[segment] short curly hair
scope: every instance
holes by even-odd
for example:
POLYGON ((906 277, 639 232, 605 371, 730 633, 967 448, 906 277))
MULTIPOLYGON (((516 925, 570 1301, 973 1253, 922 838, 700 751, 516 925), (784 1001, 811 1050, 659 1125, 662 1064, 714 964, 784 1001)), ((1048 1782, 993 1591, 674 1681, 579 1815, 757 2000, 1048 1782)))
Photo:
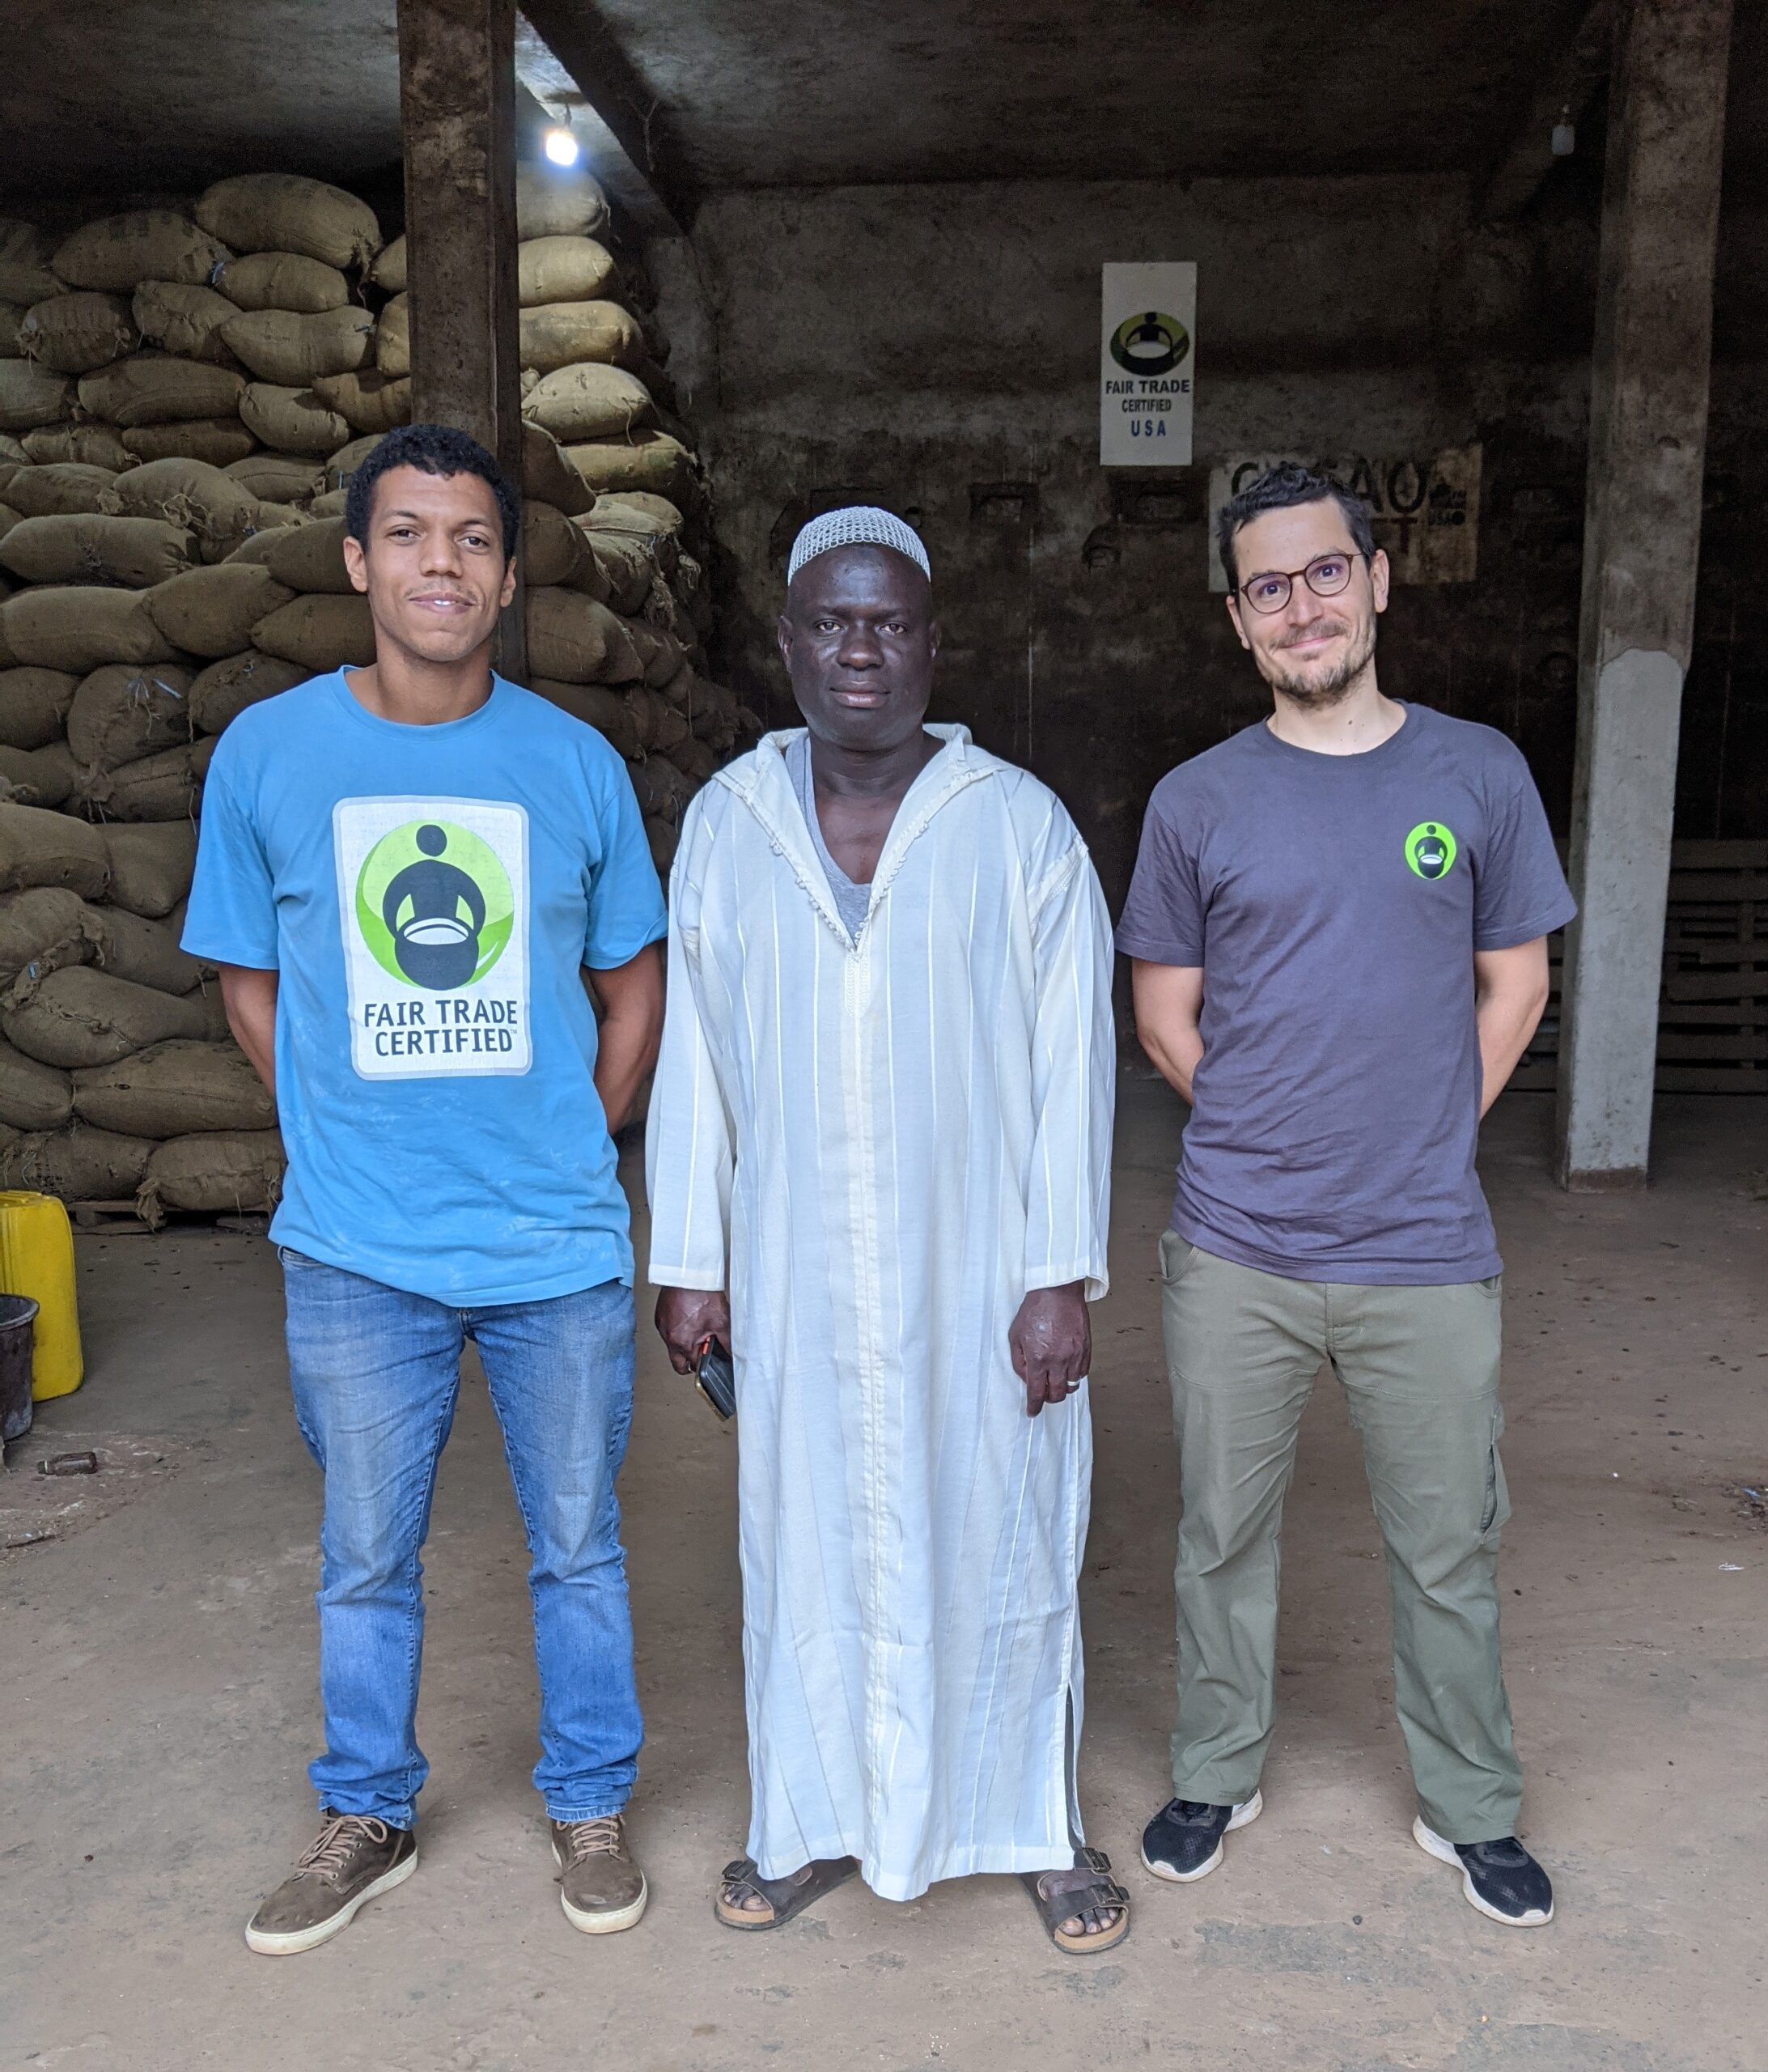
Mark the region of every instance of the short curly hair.
POLYGON ((365 545, 375 488, 380 478, 393 469, 406 465, 436 477, 476 474, 491 486, 501 520, 506 561, 514 557, 519 533, 520 508, 516 490, 493 455, 468 434, 440 423, 426 422, 400 427, 384 436, 350 479, 346 493, 346 517, 347 533, 365 545))
POLYGON ((1240 587, 1234 541, 1239 529, 1266 512, 1329 499, 1339 507, 1358 554, 1372 558, 1376 543, 1367 507, 1360 498, 1329 476, 1287 461, 1266 470, 1219 510, 1216 520, 1219 553, 1232 592, 1240 587))

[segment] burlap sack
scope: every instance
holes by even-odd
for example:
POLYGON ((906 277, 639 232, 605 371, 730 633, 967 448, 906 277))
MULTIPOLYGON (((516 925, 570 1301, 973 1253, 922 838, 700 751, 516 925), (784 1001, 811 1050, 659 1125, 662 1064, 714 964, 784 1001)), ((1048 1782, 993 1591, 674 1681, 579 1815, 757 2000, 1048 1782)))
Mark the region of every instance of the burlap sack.
POLYGON ((526 619, 529 668, 535 675, 579 684, 636 681, 642 673, 625 622, 606 607, 580 592, 564 588, 536 588, 528 592, 526 619))
POLYGON ((265 444, 285 452, 324 460, 350 438, 350 425, 336 409, 324 402, 312 388, 253 382, 246 388, 239 409, 245 427, 265 444))
MULTIPOLYGON (((524 503, 518 554, 525 580, 531 588, 570 583, 588 554, 583 535, 568 518, 549 504, 531 499, 524 503)), ((0 562, 5 559, 5 541, 0 539, 0 562)))
POLYGON ((196 569, 161 584, 146 601, 151 618, 169 643, 180 651, 204 658, 216 659, 234 656, 249 645, 252 625, 293 597, 292 589, 278 583, 265 567, 226 563, 196 569))
POLYGON ((640 429, 622 442, 570 444, 566 455, 589 487, 599 494, 647 489, 666 496, 676 495, 692 479, 693 458, 685 446, 666 432, 640 429))
MULTIPOLYGON (((352 476, 378 445, 383 434, 372 434, 357 438, 330 455, 325 466, 325 493, 345 490, 352 476)), ((318 513, 316 499, 316 515, 341 515, 330 512, 318 513)))
POLYGON ((588 236, 600 234, 608 224, 609 212, 606 197, 598 184, 582 168, 564 170, 548 166, 519 166, 516 183, 517 236, 521 241, 562 236, 588 236))
POLYGON ((72 1080, 75 1112, 85 1121, 120 1132, 163 1140, 197 1132, 267 1130, 276 1125, 275 1102, 236 1045, 197 1040, 176 1040, 152 1046, 115 1064, 79 1071, 72 1080))
POLYGON ((720 766, 720 758, 706 742, 691 734, 667 754, 667 759, 686 777, 691 787, 697 790, 720 766))
POLYGON ((23 357, 18 335, 28 306, 0 301, 0 359, 16 359, 23 357))
POLYGON ((349 284, 341 271, 303 253, 260 250, 229 261, 216 277, 214 286, 243 312, 280 310, 301 313, 316 313, 342 307, 351 299, 349 284))
POLYGON ((204 778, 216 743, 212 737, 108 769, 83 770, 76 793, 87 812, 103 819, 134 822, 168 822, 187 819, 196 813, 204 778))
POLYGON ((132 319, 144 342, 178 357, 232 365, 232 359, 219 334, 220 326, 239 312, 238 306, 210 287, 146 279, 135 290, 132 304, 132 319))
POLYGON ((33 260, 0 260, 0 303, 23 309, 65 290, 70 284, 61 278, 45 263, 33 260))
POLYGON ((149 425, 223 417, 237 412, 244 378, 229 368, 206 362, 143 351, 81 378, 78 386, 79 406, 89 415, 128 430, 149 425))
POLYGON ((641 489, 613 492, 598 500, 596 524, 644 535, 660 535, 678 539, 685 527, 685 517, 678 506, 664 495, 641 489))
POLYGON ((72 378, 52 372, 27 359, 0 358, 0 430, 18 433, 52 423, 68 415, 74 397, 72 378))
POLYGON ((61 1129, 73 1117, 72 1083, 68 1073, 28 1057, 8 1043, 0 1040, 0 1120, 11 1128, 28 1132, 49 1132, 61 1129))
POLYGON ((25 582, 40 584, 100 584, 144 591, 195 566, 196 541, 189 532, 159 520, 89 513, 23 519, 0 537, 0 564, 25 582))
POLYGON ((402 234, 386 246, 379 254, 370 270, 367 278, 372 284, 392 295, 404 294, 407 290, 406 237, 402 234))
POLYGON ((687 738, 691 728, 686 715, 671 705, 661 693, 644 686, 634 685, 627 693, 646 751, 665 754, 687 738))
POLYGON ((99 512, 106 508, 105 498, 117 478, 116 473, 104 466, 86 462, 67 461, 35 465, 13 473, 3 493, 7 504, 27 517, 99 512))
POLYGON ((125 516, 159 517, 195 533, 206 557, 229 553, 254 533, 259 520, 259 502, 218 466, 197 460, 170 458, 146 464, 120 476, 104 499, 103 508, 125 516))
POLYGON ((225 246, 183 216, 170 210, 151 209, 111 216, 84 225, 57 246, 52 261, 55 273, 70 287, 130 295, 146 279, 194 285, 208 282, 216 267, 231 257, 225 246))
POLYGON ((284 529, 265 550, 264 565, 273 579, 296 593, 347 596, 355 595, 343 558, 342 544, 348 531, 346 520, 341 518, 311 520, 300 527, 284 529))
POLYGON ((66 720, 68 743, 79 764, 104 768, 136 760, 190 740, 189 694, 193 680, 190 671, 176 665, 162 664, 144 669, 116 664, 95 669, 78 685, 66 720))
POLYGON ((358 433, 381 434, 412 422, 412 384, 409 377, 392 377, 371 368, 358 372, 315 378, 313 391, 326 405, 339 413, 358 433))
POLYGON ((201 1004, 194 999, 179 999, 90 967, 78 965, 54 971, 34 985, 27 980, 15 983, 11 1004, 0 1004, 0 1025, 15 1047, 40 1062, 69 1070, 112 1063, 148 1045, 175 1038, 201 1038, 205 1024, 201 1004))
POLYGON ((293 506, 303 505, 320 490, 324 473, 316 460, 293 452, 260 452, 229 465, 224 471, 244 490, 263 502, 293 506))
POLYGON ((568 683, 536 676, 530 678, 530 687, 540 696, 601 733, 623 758, 636 760, 644 751, 638 724, 627 695, 604 687, 568 683))
POLYGON ((74 792, 78 771, 64 743, 36 750, 23 750, 0 745, 0 795, 28 806, 61 807, 74 792))
POLYGON ((7 1187, 53 1195, 68 1203, 126 1204, 134 1197, 156 1147, 151 1140, 115 1134, 77 1123, 56 1133, 23 1136, 0 1157, 0 1178, 7 1187))
MULTIPOLYGON (((196 828, 189 823, 164 823, 134 826, 110 825, 101 830, 70 822, 84 834, 95 838, 108 878, 109 902, 147 918, 162 918, 172 911, 190 890, 197 847, 196 828)), ((5 877, 6 837, 3 822, 0 822, 0 880, 5 877)))
POLYGON ((525 241, 518 246, 518 289, 519 303, 524 309, 553 304, 590 301, 605 296, 617 282, 617 265, 606 247, 594 238, 579 236, 550 236, 525 241))
POLYGON ((24 464, 32 459, 20 441, 8 433, 0 432, 0 476, 8 475, 10 467, 24 464))
MULTIPOLYGON (((23 973, 39 979, 54 969, 95 961, 100 935, 96 910, 66 887, 41 886, 0 894, 0 991, 10 988, 23 973)), ((55 1122, 28 1121, 14 1125, 24 1127, 55 1127, 55 1122)), ((0 1106, 0 1119, 11 1119, 0 1106)))
POLYGON ((125 430, 121 435, 125 448, 142 463, 172 458, 195 460, 222 469, 255 450, 256 440, 236 416, 180 421, 125 430))
POLYGON ((306 681, 312 673, 303 666, 248 648, 213 664, 193 679, 189 694, 191 723, 199 735, 218 735, 244 709, 306 681))
POLYGON ((679 846, 680 834, 679 826, 658 817, 646 816, 643 823, 655 868, 667 885, 675 855, 679 846))
POLYGON ((526 395, 522 405, 524 418, 537 423, 566 444, 569 452, 574 443, 622 437, 642 422, 651 412, 651 397, 643 384, 624 369, 600 364, 566 366, 545 376, 526 395))
POLYGON ((36 749, 65 737, 66 716, 81 679, 74 673, 40 668, 19 668, 0 672, 0 742, 18 749, 36 749))
MULTIPOLYGON (((264 652, 301 665, 313 673, 328 672, 346 666, 367 666, 376 659, 374 630, 367 597, 354 595, 302 595, 261 619, 252 630, 252 644, 264 652)), ((300 537, 300 532, 286 537, 300 537)))
POLYGON ((66 424, 40 428, 24 435, 23 449, 31 462, 48 465, 64 464, 94 465, 112 473, 135 466, 138 457, 125 447, 114 427, 95 423, 66 424))
POLYGON ((87 898, 103 898, 111 879, 111 863, 104 838, 98 830, 68 814, 0 801, 0 890, 14 890, 34 886, 65 886, 87 898))
POLYGON ((163 1221, 167 1210, 247 1214, 267 1214, 277 1206, 286 1162, 279 1136, 273 1129, 243 1132, 209 1132, 172 1139, 154 1149, 136 1199, 138 1214, 152 1226, 163 1221))
POLYGON ((78 376, 101 367, 135 350, 140 340, 127 302, 117 295, 91 291, 74 291, 52 297, 30 308, 21 323, 17 338, 23 356, 59 373, 78 376))
POLYGON ((83 676, 108 662, 127 661, 138 665, 171 660, 172 652, 146 614, 141 592, 80 584, 22 589, 0 606, 0 641, 15 664, 71 671, 83 676))
MULTIPOLYGON (((203 966, 180 948, 177 928, 172 921, 151 920, 110 905, 88 908, 98 932, 95 953, 87 961, 116 976, 179 997, 190 993, 203 977, 203 966)), ((141 1133, 156 1136, 178 1133, 174 1129, 146 1129, 141 1133)))
POLYGON ((383 243, 378 223, 369 206, 338 188, 312 179, 286 174, 261 173, 226 178, 207 189, 195 206, 197 222, 238 252, 277 251, 303 254, 342 270, 367 267, 383 243))
POLYGON ((642 810, 647 818, 655 817, 679 826, 680 817, 694 789, 685 775, 666 758, 666 753, 649 756, 643 762, 632 766, 630 775, 642 810))
MULTIPOLYGON (((552 304, 521 310, 519 318, 519 364, 545 376, 579 363, 606 363, 628 367, 642 353, 645 337, 637 319, 619 304, 607 299, 552 304)), ((595 435, 600 425, 580 435, 570 425, 562 430, 549 417, 539 419, 559 436, 595 435)))
POLYGON ((325 490, 314 499, 307 507, 307 515, 314 520, 346 516, 347 512, 347 490, 341 487, 335 490, 325 490))
POLYGON ((523 490, 525 496, 551 504, 570 517, 587 514, 596 500, 578 470, 571 465, 558 442, 540 426, 525 422, 523 427, 523 490))
POLYGON ((375 366, 382 374, 392 377, 409 376, 411 371, 409 300, 404 293, 396 295, 381 311, 376 322, 375 353, 375 366))
POLYGON ((346 372, 363 367, 372 357, 374 321, 366 311, 346 306, 309 315, 275 309, 245 312, 223 325, 222 335, 228 348, 259 380, 297 388, 308 388, 319 377, 346 372))
POLYGON ((640 537, 596 529, 585 533, 587 551, 606 592, 606 600, 614 609, 629 617, 642 610, 657 575, 657 563, 650 541, 640 537))

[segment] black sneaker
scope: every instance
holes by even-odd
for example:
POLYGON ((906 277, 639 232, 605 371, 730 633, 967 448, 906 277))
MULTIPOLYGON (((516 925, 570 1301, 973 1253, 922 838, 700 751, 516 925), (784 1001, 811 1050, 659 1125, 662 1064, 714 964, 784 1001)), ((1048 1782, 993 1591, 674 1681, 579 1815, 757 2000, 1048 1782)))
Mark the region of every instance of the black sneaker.
POLYGON ((1175 1799, 1168 1802, 1145 1828, 1141 1852, 1143 1866, 1156 1877, 1169 1882, 1186 1883, 1198 1880, 1218 1868, 1224 1857, 1224 1834, 1249 1824, 1263 1811, 1261 1794, 1256 1790, 1250 1799, 1230 1807, 1175 1799))
POLYGON ((1546 1925, 1554 1917, 1554 1898, 1549 1875, 1513 1836, 1473 1844, 1451 1844, 1427 1826, 1421 1818, 1415 1818, 1412 1830, 1414 1841, 1429 1856, 1462 1869, 1464 1896, 1470 1904, 1488 1917, 1508 1926, 1530 1927, 1546 1925))

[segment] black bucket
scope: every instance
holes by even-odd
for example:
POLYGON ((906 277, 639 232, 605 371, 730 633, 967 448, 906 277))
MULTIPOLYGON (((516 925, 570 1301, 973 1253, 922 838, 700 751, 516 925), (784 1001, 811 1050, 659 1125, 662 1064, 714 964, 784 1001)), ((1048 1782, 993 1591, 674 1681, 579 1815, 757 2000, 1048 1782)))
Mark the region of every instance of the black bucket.
POLYGON ((10 1443, 29 1430, 33 1418, 32 1388, 34 1325, 39 1306, 35 1299, 14 1295, 0 1295, 0 1444, 10 1443))

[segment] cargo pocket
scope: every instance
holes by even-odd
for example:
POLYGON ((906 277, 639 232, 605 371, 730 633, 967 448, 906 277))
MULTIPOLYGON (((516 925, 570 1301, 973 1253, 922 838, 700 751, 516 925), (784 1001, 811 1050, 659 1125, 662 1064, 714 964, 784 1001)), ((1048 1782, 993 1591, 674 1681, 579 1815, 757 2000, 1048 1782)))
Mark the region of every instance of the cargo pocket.
POLYGON ((1498 1444, 1504 1428, 1502 1408, 1494 1410, 1486 1463, 1485 1489, 1481 1514, 1480 1536, 1483 1543, 1494 1547, 1511 1512, 1498 1444))

